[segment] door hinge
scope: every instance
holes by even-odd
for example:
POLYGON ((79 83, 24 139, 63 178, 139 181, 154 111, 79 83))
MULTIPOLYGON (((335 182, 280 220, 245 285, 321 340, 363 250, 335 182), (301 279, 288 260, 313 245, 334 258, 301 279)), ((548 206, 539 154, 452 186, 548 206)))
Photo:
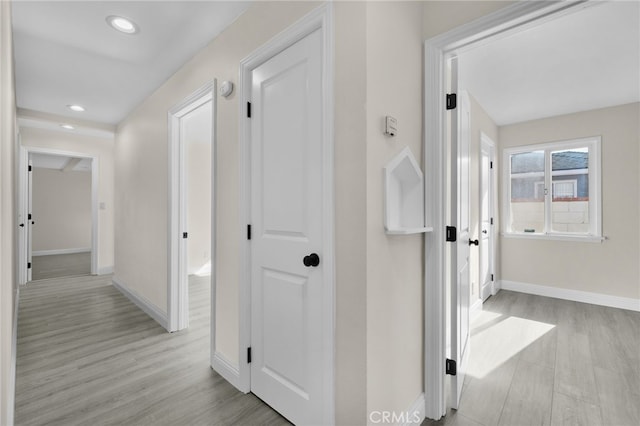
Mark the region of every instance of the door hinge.
POLYGON ((446 109, 449 110, 455 109, 457 105, 457 95, 454 93, 450 94, 446 94, 446 109))
POLYGON ((27 264, 27 268, 30 269, 31 269, 32 265, 31 262, 28 262, 27 264))
POLYGON ((28 171, 31 172, 32 171, 32 167, 30 164, 28 167, 28 171))
POLYGON ((183 232, 183 239, 187 239, 188 238, 188 234, 187 232, 183 232))
POLYGON ((247 350, 247 363, 251 363, 252 361, 251 347, 248 347, 247 350))
POLYGON ((490 164, 490 169, 493 169, 493 161, 491 161, 490 164))
POLYGON ((456 369, 456 360, 446 359, 446 364, 445 362, 446 368, 446 374, 455 376, 457 372, 456 369))
POLYGON ((452 226, 447 226, 446 229, 446 241, 449 242, 455 242, 456 240, 456 236, 457 232, 456 227, 452 226))
POLYGON ((493 283, 494 279, 494 274, 491 274, 491 280, 493 283))
POLYGON ((28 215, 28 220, 31 220, 32 219, 32 215, 30 212, 28 215))
POLYGON ((251 226, 249 223, 247 226, 247 239, 250 240, 251 240, 252 233, 251 230, 251 226))
POLYGON ((494 224, 494 220, 492 217, 490 220, 490 224, 493 225, 494 224))
POLYGON ((247 117, 250 118, 251 118, 251 102, 247 102, 247 117))

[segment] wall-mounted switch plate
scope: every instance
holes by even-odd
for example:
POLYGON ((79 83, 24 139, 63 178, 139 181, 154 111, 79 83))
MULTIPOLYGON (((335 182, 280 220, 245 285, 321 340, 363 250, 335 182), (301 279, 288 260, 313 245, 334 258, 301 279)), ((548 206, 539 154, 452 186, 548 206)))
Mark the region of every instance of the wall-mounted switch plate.
POLYGON ((384 134, 388 136, 395 136, 397 133, 397 119, 391 116, 386 116, 385 119, 385 129, 384 134))

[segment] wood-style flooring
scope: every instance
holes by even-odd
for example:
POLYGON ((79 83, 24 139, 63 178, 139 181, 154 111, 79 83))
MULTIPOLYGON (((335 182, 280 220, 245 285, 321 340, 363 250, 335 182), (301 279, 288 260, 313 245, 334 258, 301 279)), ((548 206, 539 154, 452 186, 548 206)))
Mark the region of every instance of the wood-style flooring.
POLYGON ((507 291, 503 290, 486 301, 482 311, 472 323, 471 349, 467 376, 463 389, 459 411, 451 410, 440 422, 424 421, 424 425, 504 426, 549 425, 640 426, 640 313, 507 291))
POLYGON ((91 274, 91 252, 85 252, 81 253, 36 256, 32 256, 32 280, 40 280, 54 278, 87 275, 91 274))
POLYGON ((289 422, 253 395, 239 392, 209 367, 209 347, 210 293, 207 279, 193 279, 190 285, 190 326, 188 330, 169 334, 111 285, 110 277, 89 276, 31 282, 21 289, 18 326, 17 373, 15 425, 177 425, 283 425, 289 422))

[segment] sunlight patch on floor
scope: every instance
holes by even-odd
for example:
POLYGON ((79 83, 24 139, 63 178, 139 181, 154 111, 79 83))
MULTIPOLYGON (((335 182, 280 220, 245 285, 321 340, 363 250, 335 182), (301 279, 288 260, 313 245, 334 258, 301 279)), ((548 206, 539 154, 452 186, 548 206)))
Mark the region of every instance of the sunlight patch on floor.
POLYGON ((483 378, 553 329, 556 325, 515 317, 505 317, 501 315, 485 311, 472 323, 471 354, 467 370, 467 374, 474 378, 483 378), (481 357, 474 357, 472 352, 476 352, 489 355, 481 357))

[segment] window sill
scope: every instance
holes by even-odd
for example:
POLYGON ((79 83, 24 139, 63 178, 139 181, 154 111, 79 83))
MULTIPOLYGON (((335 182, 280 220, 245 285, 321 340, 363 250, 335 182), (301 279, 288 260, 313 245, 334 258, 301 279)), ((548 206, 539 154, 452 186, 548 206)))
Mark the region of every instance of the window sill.
POLYGON ((532 239, 545 240, 566 241, 581 242, 600 243, 606 239, 606 237, 587 235, 558 234, 554 234, 546 233, 548 234, 536 233, 522 233, 504 232, 501 233, 502 237, 510 239, 532 239))

